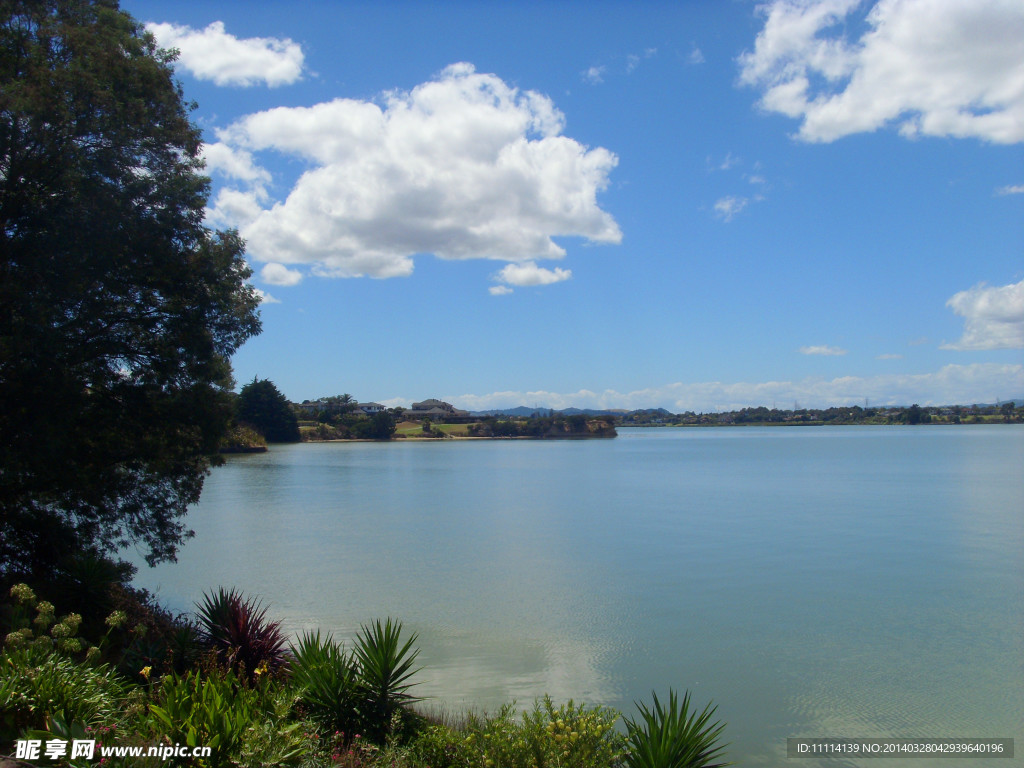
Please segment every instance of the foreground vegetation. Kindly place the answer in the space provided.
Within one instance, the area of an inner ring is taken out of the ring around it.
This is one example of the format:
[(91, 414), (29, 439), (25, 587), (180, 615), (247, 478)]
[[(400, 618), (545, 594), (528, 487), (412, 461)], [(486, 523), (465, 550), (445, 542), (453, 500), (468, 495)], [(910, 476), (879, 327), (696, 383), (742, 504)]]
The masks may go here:
[[(101, 760), (100, 747), (211, 746), (210, 756), (173, 758), (106, 755), (104, 766), (190, 765), (206, 767), (292, 765), (355, 768), (576, 768), (721, 766), (723, 724), (712, 721), (715, 708), (693, 709), (688, 694), (638, 705), (638, 717), (623, 719), (612, 709), (569, 702), (558, 705), (545, 695), (522, 713), (511, 703), (494, 713), (437, 716), (418, 711), (416, 634), (406, 635), (400, 622), (376, 620), (362, 627), (351, 648), (320, 632), (306, 632), (291, 644), (260, 602), (229, 589), (207, 594), (194, 616), (172, 616), (154, 604), (147, 594), (113, 582), (98, 600), (87, 602), (84, 612), (59, 616), (54, 606), (24, 584), (13, 585), (3, 611), (4, 645), (0, 658), (0, 755), (15, 756), (17, 740), (96, 740), (95, 763)], [(42, 752), (22, 765), (92, 765), (85, 759), (49, 758)]]

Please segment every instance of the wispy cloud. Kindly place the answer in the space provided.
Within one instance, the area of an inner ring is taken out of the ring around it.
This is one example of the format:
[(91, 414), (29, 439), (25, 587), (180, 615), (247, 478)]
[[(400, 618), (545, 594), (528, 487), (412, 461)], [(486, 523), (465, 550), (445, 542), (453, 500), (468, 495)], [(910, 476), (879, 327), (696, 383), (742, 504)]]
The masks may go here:
[(718, 166), (718, 170), (725, 171), (730, 169), (741, 163), (741, 158), (734, 156), (731, 152), (727, 152), (727, 154), (723, 161)]
[[(630, 409), (663, 407), (674, 412), (710, 412), (798, 401), (804, 407), (822, 407), (861, 404), (867, 397), (873, 405), (907, 405), (914, 402), (925, 405), (964, 404), (991, 401), (996, 392), (1024, 392), (1024, 365), (989, 364), (948, 365), (934, 372), (919, 374), (887, 374), (871, 376), (846, 376), (832, 379), (808, 378), (798, 381), (672, 383), (661, 386), (627, 392), (582, 389), (572, 392), (555, 392), (543, 390), (504, 391), (481, 395), (469, 394), (449, 394), (442, 398), (460, 408), (475, 410), (533, 405), (557, 409), (571, 407), (603, 409)], [(409, 399), (394, 398), (386, 404), (408, 405)]]
[(643, 59), (652, 59), (657, 53), (657, 48), (648, 48), (644, 50), (643, 54), (629, 54), (626, 58), (626, 74), (632, 74), (638, 67)]
[(1024, 280), (1018, 283), (1000, 287), (990, 287), (983, 283), (956, 294), (947, 301), (947, 306), (964, 319), (965, 323), (963, 336), (958, 342), (941, 344), (941, 349), (966, 350), (1024, 349)]
[(814, 356), (841, 356), (847, 354), (847, 350), (837, 347), (825, 345), (817, 346), (804, 346), (799, 349), (800, 354)]
[(705, 63), (705, 58), (702, 52), (698, 47), (694, 46), (689, 55), (687, 60), (690, 65), (697, 65)]
[(736, 216), (746, 208), (750, 201), (750, 198), (730, 195), (719, 199), (714, 205), (714, 210), (717, 217), (726, 222), (730, 222)]
[(592, 66), (582, 72), (581, 76), (584, 81), (593, 84), (599, 84), (604, 82), (603, 77), (606, 70), (606, 66)]
[(177, 63), (199, 79), (212, 81), (219, 86), (236, 86), (247, 87), (262, 84), (273, 87), (294, 83), (301, 78), (304, 65), (304, 55), (300, 45), (289, 39), (267, 38), (260, 37), (240, 39), (226, 32), (224, 22), (216, 21), (201, 30), (169, 23), (148, 23), (145, 28), (154, 35), (161, 47), (178, 49), (180, 53)]
[(876, 360), (898, 360), (903, 359), (903, 355), (894, 353), (887, 353), (876, 356)]
[(861, 0), (820, 0), (813, 2), (774, 0), (761, 8), (766, 20), (752, 50), (739, 57), (741, 83), (762, 89), (761, 107), (801, 120), (798, 136), (805, 141), (826, 142), (895, 123), (903, 136), (973, 137), (1000, 143), (1024, 141), (1024, 62), (1020, 41), (1024, 39), (1024, 4), (1002, 0), (884, 0), (867, 6), (866, 30), (858, 40), (848, 41), (845, 31), (854, 28), (865, 5)]
[(996, 195), (1001, 196), (1024, 194), (1024, 185), (1009, 185), (996, 189)]

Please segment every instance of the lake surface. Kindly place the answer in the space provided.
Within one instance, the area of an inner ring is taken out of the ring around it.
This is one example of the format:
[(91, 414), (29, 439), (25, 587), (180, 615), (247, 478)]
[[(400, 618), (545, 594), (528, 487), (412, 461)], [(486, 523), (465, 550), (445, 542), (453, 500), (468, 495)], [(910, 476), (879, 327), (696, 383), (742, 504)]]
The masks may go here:
[[(136, 581), (177, 611), (190, 609), (205, 591), (228, 585), (263, 598), (290, 633), (316, 627), (348, 639), (368, 620), (391, 615), (420, 634), (422, 694), (438, 706), (494, 710), (513, 698), (526, 707), (539, 695), (613, 706), (632, 716), (634, 701), (672, 688), (692, 690), (695, 702), (714, 701), (727, 727), (728, 759), (747, 766), (848, 767), (844, 760), (786, 759), (786, 737), (1015, 737), (1016, 758), (965, 761), (975, 768), (1024, 764), (1024, 427), (980, 426), (621, 429), (618, 439), (583, 441), (469, 441), (274, 445), (267, 454), (233, 456), (213, 472), (188, 521), (198, 535), (181, 551), (178, 564), (140, 569)], [(905, 761), (868, 760), (869, 766), (906, 765)]]

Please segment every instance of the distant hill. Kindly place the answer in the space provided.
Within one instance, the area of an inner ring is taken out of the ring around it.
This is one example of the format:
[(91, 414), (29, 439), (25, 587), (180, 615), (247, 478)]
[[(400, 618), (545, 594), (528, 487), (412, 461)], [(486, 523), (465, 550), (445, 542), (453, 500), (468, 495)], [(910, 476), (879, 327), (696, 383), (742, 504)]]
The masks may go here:
[(475, 417), (498, 416), (507, 416), (528, 417), (535, 413), (542, 412), (546, 414), (549, 409), (529, 408), (521, 406), (516, 408), (479, 411), (470, 411), (470, 415)]

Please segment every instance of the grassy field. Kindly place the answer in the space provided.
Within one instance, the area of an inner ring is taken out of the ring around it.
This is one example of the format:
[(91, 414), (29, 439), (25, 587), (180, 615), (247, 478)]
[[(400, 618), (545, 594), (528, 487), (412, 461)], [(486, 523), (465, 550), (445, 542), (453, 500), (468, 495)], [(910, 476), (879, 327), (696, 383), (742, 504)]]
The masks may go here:
[[(407, 421), (397, 423), (395, 437), (429, 437), (423, 433), (421, 422)], [(464, 437), (468, 436), (468, 424), (432, 424), (432, 431), (439, 431), (449, 436), (458, 437)]]

